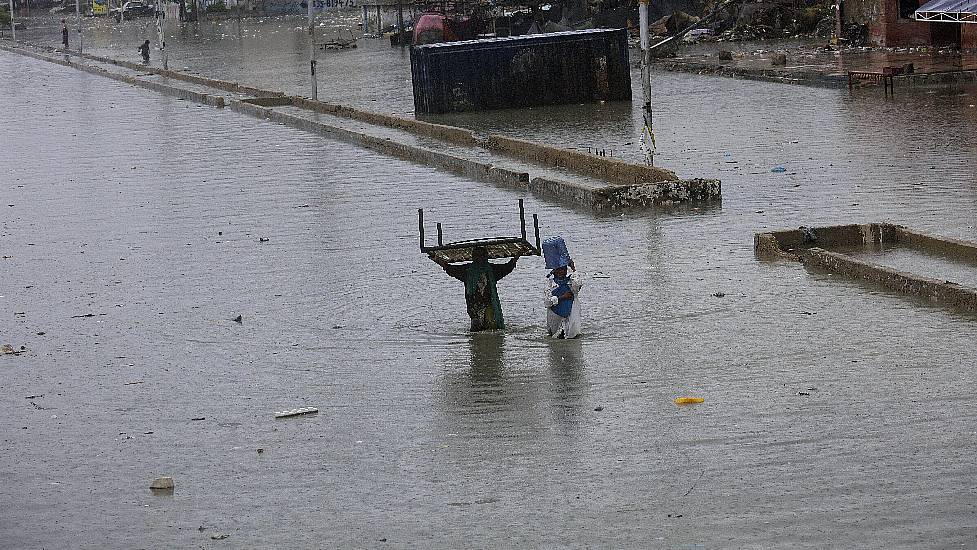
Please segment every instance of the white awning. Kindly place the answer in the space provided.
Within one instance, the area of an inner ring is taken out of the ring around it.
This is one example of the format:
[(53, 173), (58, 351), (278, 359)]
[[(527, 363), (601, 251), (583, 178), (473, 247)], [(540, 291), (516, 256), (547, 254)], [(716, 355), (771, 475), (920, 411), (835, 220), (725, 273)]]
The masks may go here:
[(977, 23), (977, 0), (933, 0), (918, 8), (914, 13), (914, 20), (921, 21), (951, 22), (964, 23)]

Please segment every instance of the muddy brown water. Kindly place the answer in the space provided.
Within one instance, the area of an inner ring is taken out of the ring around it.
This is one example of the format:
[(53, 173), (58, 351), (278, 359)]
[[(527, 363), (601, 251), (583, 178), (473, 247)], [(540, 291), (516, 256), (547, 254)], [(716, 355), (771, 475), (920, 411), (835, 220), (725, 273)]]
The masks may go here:
[[(722, 206), (597, 216), (526, 196), (527, 211), (539, 213), (545, 235), (562, 234), (588, 279), (582, 296), (586, 335), (576, 342), (550, 341), (543, 336), (542, 261), (526, 257), (500, 287), (509, 328), (502, 334), (468, 335), (462, 289), (416, 251), (416, 208), (445, 223), (446, 237), (461, 239), (513, 227), (519, 194), (230, 112), (196, 105), (51, 64), (0, 52), (0, 165), (0, 339), (27, 353), (0, 356), (0, 548), (351, 547), (947, 548), (977, 546), (973, 371), (974, 318), (789, 263), (756, 261), (751, 240), (757, 230), (886, 220), (953, 237), (975, 239), (974, 94), (966, 89), (930, 89), (886, 101), (872, 92), (856, 93), (676, 74), (656, 74), (660, 163), (686, 176), (720, 176), (725, 183)], [(621, 150), (637, 133), (636, 105), (568, 107), (457, 117), (477, 127), (584, 148), (595, 143)], [(199, 40), (198, 71), (298, 91), (303, 81), (280, 68), (304, 62), (247, 42), (224, 43), (213, 28)], [(405, 58), (377, 42), (363, 41), (348, 65), (349, 103), (408, 113), (409, 87), (392, 82)], [(320, 414), (276, 421), (273, 412), (301, 406), (318, 406)], [(152, 495), (148, 485), (163, 474), (176, 480), (173, 496)], [(705, 397), (703, 405), (678, 408), (671, 401), (682, 394)], [(297, 21), (270, 20), (260, 24), (291, 29)], [(344, 84), (323, 80), (326, 94)]]

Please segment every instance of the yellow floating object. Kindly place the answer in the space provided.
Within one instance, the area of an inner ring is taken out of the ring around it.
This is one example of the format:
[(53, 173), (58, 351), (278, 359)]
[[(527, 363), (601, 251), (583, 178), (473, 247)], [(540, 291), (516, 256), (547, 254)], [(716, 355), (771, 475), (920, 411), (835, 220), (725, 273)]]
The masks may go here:
[(699, 404), (704, 402), (704, 398), (698, 397), (678, 397), (674, 399), (674, 403), (677, 405)]

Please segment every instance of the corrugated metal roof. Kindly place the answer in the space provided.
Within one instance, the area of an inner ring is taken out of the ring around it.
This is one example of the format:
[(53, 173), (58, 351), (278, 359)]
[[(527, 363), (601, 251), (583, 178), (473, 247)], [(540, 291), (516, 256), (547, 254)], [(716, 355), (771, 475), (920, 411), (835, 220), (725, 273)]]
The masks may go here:
[(977, 23), (977, 0), (932, 0), (916, 10), (914, 14), (914, 18), (919, 21), (935, 21), (969, 23)]

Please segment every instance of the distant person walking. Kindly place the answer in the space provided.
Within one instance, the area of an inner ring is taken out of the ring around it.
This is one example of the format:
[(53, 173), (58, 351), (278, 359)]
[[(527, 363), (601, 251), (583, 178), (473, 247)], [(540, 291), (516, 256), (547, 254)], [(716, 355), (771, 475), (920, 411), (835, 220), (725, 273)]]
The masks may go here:
[(150, 59), (150, 43), (147, 38), (142, 45), (138, 47), (143, 59), (143, 63), (148, 63)]
[(66, 19), (62, 19), (62, 41), (63, 49), (67, 50), (69, 47), (69, 30), (66, 23)]

